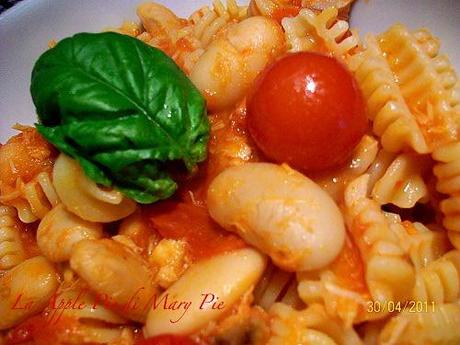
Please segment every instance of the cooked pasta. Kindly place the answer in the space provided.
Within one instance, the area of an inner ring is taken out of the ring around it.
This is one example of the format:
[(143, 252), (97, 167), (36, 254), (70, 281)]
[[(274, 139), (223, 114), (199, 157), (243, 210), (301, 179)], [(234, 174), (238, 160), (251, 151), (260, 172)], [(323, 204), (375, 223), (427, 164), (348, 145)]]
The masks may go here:
[(399, 315), (389, 320), (383, 329), (380, 335), (379, 344), (386, 345), (444, 344), (457, 344), (460, 340), (460, 334), (457, 327), (460, 323), (460, 305), (452, 303), (450, 304), (435, 304), (432, 310), (431, 305), (426, 311), (420, 312), (411, 312), (408, 310), (404, 311)]
[(205, 7), (194, 13), (190, 17), (191, 25), (183, 29), (186, 31), (191, 29), (191, 35), (197, 39), (201, 44), (201, 48), (205, 49), (215, 38), (223, 30), (230, 24), (233, 23), (238, 22), (246, 18), (246, 8), (238, 5), (235, 0), (227, 0), (227, 7), (219, 0), (215, 0), (212, 7), (213, 8)]
[(136, 208), (136, 204), (131, 200), (123, 196), (122, 193), (116, 190), (108, 190), (98, 186), (95, 182), (89, 179), (84, 173), (82, 169), (76, 161), (63, 154), (61, 154), (56, 161), (53, 170), (53, 181), (56, 191), (67, 210), (75, 214), (85, 220), (93, 222), (110, 222), (124, 218), (134, 212)]
[(427, 153), (429, 149), (423, 134), (416, 121), (411, 113), (407, 104), (379, 45), (375, 37), (370, 34), (366, 36), (366, 45), (364, 50), (353, 55), (349, 60), (348, 65), (353, 72), (360, 87), (367, 104), (369, 117), (373, 122), (373, 130), (375, 134), (381, 138), (381, 142), (384, 149), (390, 152), (398, 152), (405, 149), (410, 148), (414, 150), (418, 153)]
[(447, 253), (440, 258), (430, 263), (416, 274), (416, 281), (413, 294), (414, 301), (433, 302), (436, 304), (448, 303), (457, 301), (460, 297), (460, 251), (454, 250)]
[(431, 230), (422, 224), (417, 222), (413, 223), (408, 221), (401, 222), (400, 217), (394, 214), (387, 213), (386, 217), (390, 224), (390, 227), (397, 237), (402, 246), (409, 257), (417, 272), (439, 258), (449, 250), (450, 246), (449, 241), (444, 230)]
[(26, 254), (24, 246), (21, 239), (20, 233), (19, 222), (17, 219), (17, 214), (15, 208), (8, 206), (4, 206), (0, 204), (0, 271), (10, 269), (24, 261), (26, 258)]
[(335, 345), (341, 344), (348, 345), (357, 344), (363, 344), (356, 332), (352, 329), (346, 329), (337, 321), (328, 317), (323, 307), (319, 304), (315, 304), (306, 309), (301, 311), (297, 311), (288, 306), (281, 303), (277, 303), (271, 307), (270, 313), (272, 317), (271, 326), (272, 335), (268, 343), (271, 345), (289, 345), (302, 344)]
[(69, 261), (73, 246), (80, 241), (86, 239), (97, 239), (102, 237), (102, 224), (89, 222), (82, 219), (70, 212), (60, 203), (50, 211), (41, 221), (38, 227), (37, 234), (37, 243), (41, 251), (50, 261), (54, 262)]
[(299, 15), (293, 18), (284, 18), (282, 22), (283, 27), (286, 33), (286, 38), (291, 52), (307, 51), (317, 51), (331, 54), (337, 58), (347, 60), (359, 44), (359, 40), (353, 32), (349, 35), (349, 26), (347, 22), (342, 20), (338, 20), (338, 9), (331, 7), (316, 15), (312, 10), (304, 9), (300, 11)]
[[(451, 92), (457, 77), (443, 55), (439, 59), (433, 51), (427, 52), (417, 39), (417, 33), (411, 33), (404, 25), (395, 24), (389, 30), (378, 37), (379, 45), (386, 58), (391, 69), (397, 79), (403, 97), (421, 129), (428, 144), (432, 149), (456, 139), (457, 135), (457, 119), (458, 113), (451, 105)], [(423, 34), (428, 35), (426, 29)]]
[(301, 7), (297, 5), (290, 0), (251, 0), (249, 4), (248, 11), (249, 16), (260, 16), (260, 15), (275, 19), (276, 20), (280, 20), (287, 14), (291, 15), (294, 13), (298, 13)]
[(266, 310), (267, 310), (274, 304), (281, 301), (287, 292), (290, 284), (295, 278), (294, 274), (281, 270), (272, 264), (268, 264), (264, 274), (254, 290), (254, 294), (255, 302)]
[(453, 245), (458, 249), (460, 248), (460, 197), (460, 189), (457, 180), (459, 179), (460, 167), (460, 142), (455, 142), (441, 147), (433, 152), (433, 158), (438, 162), (434, 167), (433, 171), (438, 180), (436, 188), (440, 192), (448, 195), (448, 198), (444, 200), (440, 203), (440, 209), (444, 215), (443, 224), (449, 231), (449, 237)]
[(230, 24), (240, 21), (246, 17), (246, 7), (240, 6), (233, 0), (228, 0), (226, 6), (219, 0), (215, 0), (211, 8), (206, 6), (193, 13), (187, 21), (183, 21), (162, 5), (154, 3), (146, 3), (138, 7), (138, 14), (146, 31), (138, 36), (138, 38), (171, 54), (172, 58), (188, 73), (190, 72), (211, 41)]
[(353, 0), (249, 0), (243, 5), (234, 0), (212, 0), (183, 19), (161, 3), (148, 2), (137, 6), (138, 22), (125, 22), (111, 32), (78, 34), (51, 44), (33, 68), (30, 92), (39, 117), (35, 127), (13, 126), (21, 132), (0, 145), (0, 345), (78, 345), (194, 344), (271, 345), (411, 345), (460, 344), (460, 82), (449, 59), (440, 52), (441, 42), (426, 28), (411, 31), (399, 23), (380, 33), (366, 35), (362, 43), (347, 21)]
[(21, 221), (27, 223), (31, 223), (43, 217), (59, 200), (52, 184), (51, 174), (51, 170), (55, 157), (55, 150), (40, 136), (35, 128), (25, 126), (15, 125), (14, 128), (21, 131), (21, 133), (13, 137), (4, 145), (0, 147), (0, 202), (6, 205), (12, 206), (16, 208)]
[(387, 168), (384, 174), (377, 180), (373, 186), (371, 194), (372, 198), (381, 205), (388, 204), (393, 204), (401, 208), (411, 208), (418, 202), (426, 202), (429, 197), (429, 192), (424, 180), (424, 177), (431, 166), (431, 161), (429, 157), (423, 157), (413, 154), (401, 154), (395, 158)]
[(325, 190), (338, 202), (342, 201), (345, 187), (350, 181), (358, 177), (378, 164), (378, 156), (383, 151), (379, 150), (379, 144), (377, 139), (370, 135), (365, 135), (355, 149), (346, 166), (336, 171), (319, 174), (317, 176), (313, 176), (313, 180)]
[(309, 305), (316, 303), (324, 305), (327, 314), (342, 321), (345, 327), (349, 328), (364, 321), (380, 319), (387, 316), (387, 311), (369, 311), (368, 307), (372, 300), (370, 296), (365, 278), (364, 264), (358, 249), (351, 238), (347, 237), (345, 244), (340, 254), (333, 263), (326, 268), (318, 271), (297, 273), (298, 287), (298, 292), (302, 301)]
[(367, 197), (367, 187), (369, 176), (363, 175), (350, 183), (345, 192), (346, 217), (348, 228), (357, 244), (365, 261), (366, 269), (366, 281), (371, 295), (374, 300), (379, 302), (392, 301), (404, 301), (410, 296), (407, 287), (414, 285), (414, 270), (396, 236), (391, 230), (386, 219), (377, 203), (373, 200)]

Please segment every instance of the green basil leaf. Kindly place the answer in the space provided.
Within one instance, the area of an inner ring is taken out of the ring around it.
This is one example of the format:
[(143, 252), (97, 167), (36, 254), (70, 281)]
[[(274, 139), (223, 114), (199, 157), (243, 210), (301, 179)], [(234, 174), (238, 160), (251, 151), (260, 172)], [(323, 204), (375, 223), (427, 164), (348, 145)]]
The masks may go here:
[(169, 161), (182, 161), (189, 170), (206, 158), (206, 151), (209, 134), (209, 127), (204, 99), (198, 90), (172, 60), (162, 52), (134, 38), (116, 33), (81, 33), (63, 40), (42, 55), (35, 64), (32, 74), (31, 93), (41, 124), (36, 125), (41, 134), (63, 152), (77, 159), (88, 176), (102, 185), (116, 187), (126, 195), (141, 203), (150, 203), (172, 196), (177, 186), (167, 172), (166, 166)]

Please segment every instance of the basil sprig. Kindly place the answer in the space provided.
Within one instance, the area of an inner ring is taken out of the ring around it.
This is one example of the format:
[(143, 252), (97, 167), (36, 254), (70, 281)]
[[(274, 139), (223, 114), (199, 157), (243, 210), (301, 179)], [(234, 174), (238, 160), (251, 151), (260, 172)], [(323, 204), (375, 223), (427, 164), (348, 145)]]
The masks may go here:
[(209, 127), (204, 99), (198, 90), (172, 60), (162, 52), (134, 38), (116, 33), (81, 33), (61, 41), (53, 48), (44, 53), (37, 61), (32, 72), (31, 93), (40, 121), (37, 127), (40, 133), (60, 150), (78, 161), (88, 176), (96, 182), (105, 186), (114, 186), (126, 195), (140, 203), (150, 203), (170, 197), (178, 187), (168, 173), (167, 164), (172, 161), (182, 161), (189, 170), (206, 158), (206, 150), (209, 134)]

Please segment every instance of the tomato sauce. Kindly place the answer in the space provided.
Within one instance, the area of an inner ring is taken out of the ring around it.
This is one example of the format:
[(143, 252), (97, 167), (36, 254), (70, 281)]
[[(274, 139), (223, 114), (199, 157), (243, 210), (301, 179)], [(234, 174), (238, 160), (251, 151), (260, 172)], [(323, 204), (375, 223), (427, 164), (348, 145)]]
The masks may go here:
[(227, 232), (212, 220), (205, 208), (194, 205), (181, 202), (166, 201), (150, 206), (143, 207), (143, 214), (149, 221), (153, 229), (159, 233), (162, 237), (170, 239), (183, 240), (188, 244), (189, 250), (192, 260), (197, 261), (227, 252), (246, 247), (245, 242), (235, 235)]
[(334, 272), (338, 279), (339, 284), (344, 287), (367, 297), (369, 293), (365, 279), (364, 265), (358, 249), (356, 245), (348, 235), (343, 248), (339, 255), (331, 265), (331, 270)]
[(236, 108), (230, 111), (225, 111), (210, 115), (209, 118), (211, 129), (208, 153), (208, 158), (199, 168), (198, 175), (188, 180), (179, 183), (180, 188), (179, 193), (184, 201), (203, 206), (206, 206), (206, 197), (208, 188), (213, 179), (224, 170), (229, 167), (249, 162), (260, 161), (261, 154), (250, 137), (246, 125), (246, 102), (242, 101)]
[(68, 335), (76, 330), (78, 326), (78, 321), (75, 319), (61, 316), (58, 321), (49, 320), (45, 314), (31, 317), (8, 332), (6, 339), (6, 345), (20, 344), (33, 342), (34, 345), (48, 345), (61, 344), (63, 340), (59, 338)]
[(51, 172), (57, 153), (53, 146), (46, 141), (38, 132), (35, 128), (24, 126), (17, 126), (16, 129), (21, 130), (21, 133), (9, 139), (6, 144), (0, 147), (0, 177), (1, 194), (5, 195), (15, 190), (17, 180), (27, 183), (41, 172)]

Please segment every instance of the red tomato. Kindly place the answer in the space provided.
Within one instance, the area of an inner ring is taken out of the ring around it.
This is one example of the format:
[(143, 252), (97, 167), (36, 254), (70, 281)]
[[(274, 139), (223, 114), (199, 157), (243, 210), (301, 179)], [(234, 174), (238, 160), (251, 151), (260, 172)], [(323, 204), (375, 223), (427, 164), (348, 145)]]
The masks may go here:
[(189, 247), (193, 261), (197, 261), (227, 252), (246, 247), (245, 242), (235, 235), (224, 230), (216, 223), (212, 219), (205, 208), (189, 204), (170, 201), (165, 201), (151, 206), (143, 207), (143, 215), (149, 220), (152, 226), (162, 237), (170, 239), (181, 239), (185, 240)]
[(259, 79), (253, 92), (248, 101), (248, 128), (256, 144), (269, 159), (279, 163), (286, 163), (299, 170), (306, 172), (328, 169), (343, 164), (366, 131), (368, 123), (362, 96), (355, 80), (348, 70), (336, 59), (315, 53), (303, 52), (286, 56), (267, 69)]
[(157, 337), (150, 338), (137, 342), (136, 345), (196, 345), (196, 343), (192, 341), (189, 337), (164, 334), (166, 335), (155, 336)]

